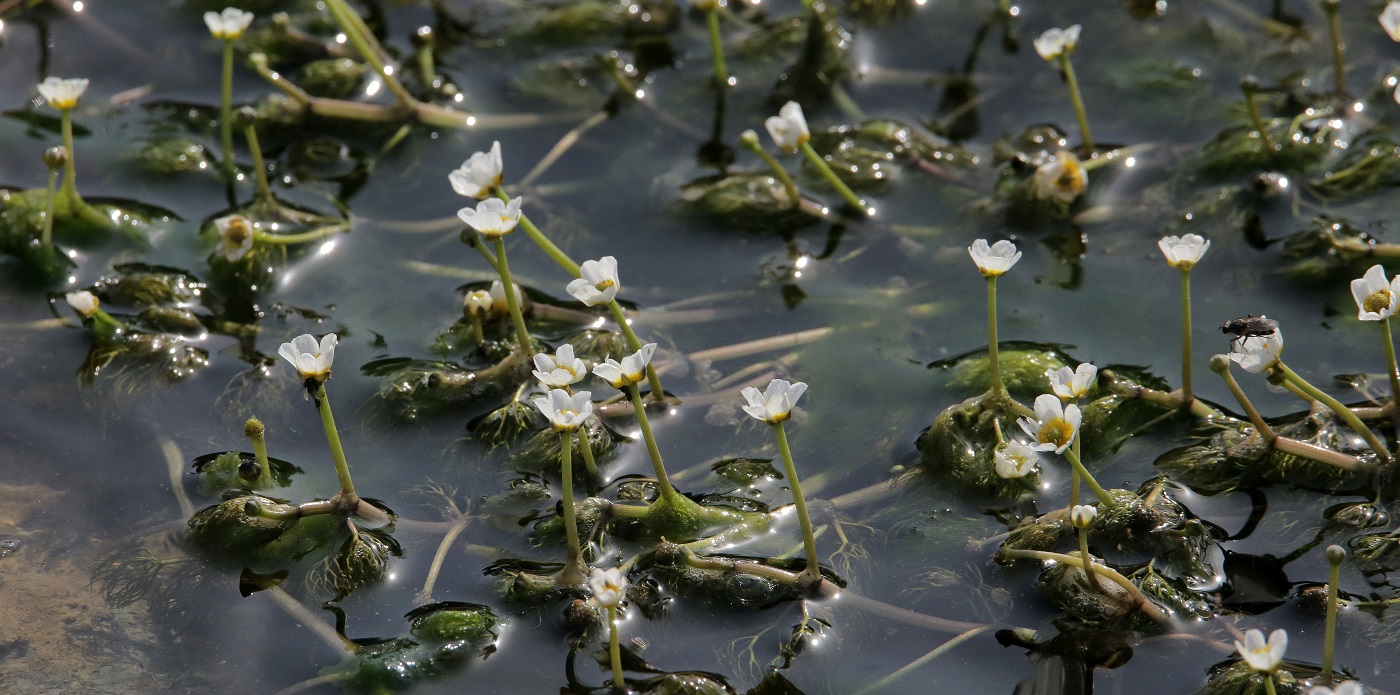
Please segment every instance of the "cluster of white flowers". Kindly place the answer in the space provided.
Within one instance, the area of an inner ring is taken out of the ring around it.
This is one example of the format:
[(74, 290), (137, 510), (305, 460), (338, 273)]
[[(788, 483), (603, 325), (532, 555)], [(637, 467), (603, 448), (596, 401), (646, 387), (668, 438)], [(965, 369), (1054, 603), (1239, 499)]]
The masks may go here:
[(639, 383), (646, 378), (647, 368), (657, 347), (657, 343), (650, 343), (645, 345), (633, 354), (625, 356), (621, 362), (608, 358), (602, 363), (595, 365), (592, 371), (595, 375), (601, 378), (617, 389), (625, 389), (630, 386)]

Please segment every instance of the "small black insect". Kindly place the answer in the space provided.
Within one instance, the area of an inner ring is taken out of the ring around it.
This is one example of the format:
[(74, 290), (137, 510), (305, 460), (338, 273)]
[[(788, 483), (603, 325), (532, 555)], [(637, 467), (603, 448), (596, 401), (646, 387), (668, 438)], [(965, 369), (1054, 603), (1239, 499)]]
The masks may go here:
[(1221, 325), (1222, 333), (1233, 335), (1238, 338), (1257, 337), (1266, 337), (1274, 334), (1279, 326), (1277, 321), (1264, 316), (1256, 317), (1248, 316), (1227, 321)]

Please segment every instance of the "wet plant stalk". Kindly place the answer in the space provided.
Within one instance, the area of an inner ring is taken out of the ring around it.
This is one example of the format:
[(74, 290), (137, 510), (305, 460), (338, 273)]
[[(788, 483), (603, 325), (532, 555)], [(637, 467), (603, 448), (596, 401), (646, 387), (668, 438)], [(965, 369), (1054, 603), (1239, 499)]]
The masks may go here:
[(654, 468), (654, 472), (659, 489), (659, 497), (668, 500), (673, 500), (677, 495), (668, 478), (643, 404), (638, 386), (634, 383), (628, 385), (628, 392), (634, 408), (637, 421), (642, 432)]
[(785, 469), (785, 475), (789, 482), (798, 516), (803, 537), (804, 550), (807, 560), (807, 565), (803, 572), (814, 581), (820, 580), (820, 570), (813, 531), (805, 500), (801, 488), (782, 421), (773, 424)]
[(1276, 365), (1286, 380), (1297, 386), (1310, 396), (1330, 408), (1364, 439), (1383, 462), (1390, 462), (1391, 456), (1385, 445), (1376, 436), (1351, 410), (1329, 395), (1313, 386), (1279, 360)]
[(1277, 695), (1274, 681), (1274, 677), (1272, 673), (1266, 675), (1265, 686), (1267, 695)]
[(245, 434), (253, 445), (255, 458), (265, 475), (271, 471), (270, 463), (268, 459), (265, 437), (265, 426), (254, 416), (245, 423)]
[(1264, 122), (1258, 107), (1256, 96), (1256, 90), (1252, 89), (1245, 89), (1245, 103), (1255, 130), (1259, 133), (1262, 142), (1267, 152), (1273, 154), (1276, 150), (1275, 145)]
[(233, 182), (236, 177), (236, 167), (233, 151), (232, 94), (232, 88), (234, 53), (232, 39), (223, 39), (220, 117), (220, 127), (223, 168), (228, 181)]
[(324, 381), (317, 386), (316, 403), (321, 416), (329, 447), (330, 447), (340, 485), (340, 494), (347, 505), (358, 501), (346, 459), (334, 420), (324, 383)]
[(585, 425), (578, 430), (578, 434), (586, 469), (591, 479), (597, 480), (599, 476), (598, 470), (594, 454), (592, 449), (588, 427)]
[(520, 309), (519, 300), (516, 295), (515, 286), (512, 280), (506, 257), (506, 251), (502, 237), (496, 236), (493, 240), (496, 252), (497, 267), (503, 283), (503, 289), (520, 349), (528, 359), (533, 355), (531, 340)]
[(722, 91), (728, 87), (729, 79), (725, 64), (719, 21), (719, 11), (717, 7), (711, 7), (705, 12), (713, 58), (716, 84), (716, 88)]
[(1065, 450), (1064, 454), (1071, 464), (1073, 468), (1080, 476), (1094, 494), (1106, 508), (1113, 508), (1118, 506), (1118, 502), (1103, 489), (1083, 465), (1079, 456), (1074, 452), (1073, 447)]
[(267, 175), (265, 164), (254, 124), (250, 121), (243, 131), (253, 160), (253, 164), (255, 187), (255, 205), (270, 207), (275, 207), (276, 203), (273, 197)]
[(567, 552), (567, 562), (565, 571), (576, 570), (582, 572), (584, 567), (575, 514), (572, 466), (572, 448), (573, 430), (562, 430), (561, 435), (561, 465), (563, 513), (568, 547)]
[(1221, 375), (1227, 386), (1259, 434), (1269, 446), (1280, 452), (1303, 457), (1353, 472), (1361, 472), (1370, 469), (1366, 464), (1355, 457), (1297, 440), (1278, 436), (1258, 412), (1236, 381), (1228, 368), (1229, 360), (1222, 355), (1217, 355), (1212, 361), (1212, 369)]
[(474, 314), (468, 317), (472, 336), (475, 345), (479, 347), (483, 345), (485, 341), (484, 337), (481, 316)]
[(811, 146), (808, 142), (804, 141), (798, 146), (802, 152), (817, 169), (821, 175), (843, 198), (851, 206), (864, 214), (869, 215), (870, 211), (862, 200), (842, 181), (822, 158)]
[(346, 231), (349, 223), (338, 223), (302, 232), (290, 234), (272, 234), (258, 230), (253, 230), (254, 238), (256, 243), (279, 245), (292, 245), (304, 243), (331, 236)]
[(621, 663), (620, 644), (617, 621), (617, 606), (607, 606), (609, 629), (609, 653), (615, 688), (620, 692), (627, 692)]
[(1188, 406), (1194, 399), (1192, 377), (1192, 327), (1190, 281), (1190, 268), (1182, 268), (1181, 273), (1181, 311), (1182, 333), (1182, 398), (1184, 406)]
[(988, 301), (987, 317), (989, 348), (989, 358), (992, 386), (992, 390), (997, 394), (1004, 396), (1008, 395), (1007, 391), (1002, 380), (999, 368), (996, 281), (996, 275), (987, 275)]
[(1400, 366), (1398, 368), (1389, 316), (1381, 320), (1385, 352), (1387, 360), (1388, 376), (1390, 381), (1392, 404), (1400, 404)]
[(1321, 669), (1321, 676), (1325, 685), (1331, 685), (1333, 681), (1333, 670), (1338, 604), (1340, 566), (1345, 557), (1345, 551), (1339, 546), (1334, 545), (1328, 547), (1326, 552), (1329, 565), (1329, 574), (1325, 626), (1323, 662)]
[[(616, 323), (627, 341), (630, 348), (634, 350), (639, 350), (643, 347), (617, 301), (613, 299), (608, 302), (608, 307)], [(646, 373), (651, 393), (651, 397), (656, 400), (664, 400), (664, 391), (655, 368), (649, 363), (646, 367)]]
[(348, 5), (344, 0), (325, 0), (326, 6), (363, 59), (372, 66), (398, 101), (407, 105), (414, 105), (416, 101), (402, 84), (393, 75), (393, 71), (384, 61), (382, 51), (361, 18)]
[(61, 119), (61, 130), (63, 146), (67, 154), (64, 171), (64, 179), (59, 191), (66, 195), (69, 205), (69, 215), (77, 215), (86, 205), (80, 195), (76, 186), (76, 166), (72, 124), (72, 108), (60, 109)]
[[(1137, 603), (1137, 607), (1156, 622), (1162, 625), (1171, 625), (1171, 619), (1164, 610), (1145, 596), (1137, 586), (1116, 570), (1105, 565), (1091, 566), (1095, 573), (1114, 582), (1124, 589)], [(1016, 559), (1030, 559), (1063, 563), (1072, 565), (1078, 563), (1078, 558), (1057, 552), (1021, 549), (1007, 549), (1002, 551), (1005, 557)]]
[(1334, 67), (1335, 94), (1338, 99), (1346, 99), (1345, 79), (1344, 46), (1341, 34), (1339, 15), (1339, 0), (1321, 0), (1322, 8), (1328, 19)]
[(1059, 59), (1061, 66), (1070, 94), (1071, 101), (1074, 108), (1083, 146), (1087, 153), (1092, 154), (1096, 148), (1090, 132), (1086, 113), (1076, 75), (1071, 62), (1068, 51), (1062, 53)]
[(1092, 589), (1097, 590), (1101, 590), (1097, 580), (1097, 573), (1094, 571), (1092, 557), (1089, 553), (1086, 528), (1076, 528), (1078, 543), (1083, 567), (1087, 581)]
[[(1072, 509), (1080, 503), (1080, 496), (1081, 478), (1077, 470), (1072, 468), (1071, 472), (1070, 497), (1069, 508)], [(1071, 450), (1076, 458), (1081, 457), (1082, 445), (1081, 447), (1082, 437), (1076, 436), (1071, 445)]]
[(55, 212), (55, 200), (57, 193), (58, 168), (50, 168), (48, 172), (46, 191), (44, 224), (41, 233), (41, 243), (44, 251), (48, 256), (53, 254), (52, 238), (53, 220)]
[(765, 150), (755, 134), (751, 137), (744, 136), (740, 142), (745, 145), (767, 164), (778, 180), (782, 184), (792, 206), (798, 206), (801, 201), (800, 193), (792, 179), (780, 162)]

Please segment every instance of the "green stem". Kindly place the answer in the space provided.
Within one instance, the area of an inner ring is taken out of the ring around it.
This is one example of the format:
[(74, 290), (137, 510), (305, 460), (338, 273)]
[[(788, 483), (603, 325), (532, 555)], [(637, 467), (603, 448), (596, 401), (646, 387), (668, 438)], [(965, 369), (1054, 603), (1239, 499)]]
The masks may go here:
[[(626, 318), (619, 303), (615, 299), (609, 301), (608, 307), (617, 325), (624, 335), (630, 347), (635, 351), (641, 349), (642, 345)], [(646, 368), (647, 379), (651, 390), (651, 397), (655, 400), (664, 400), (664, 391), (655, 368), (649, 363)]]
[(1080, 552), (1080, 557), (1082, 558), (1085, 575), (1091, 589), (1100, 590), (1097, 580), (1097, 574), (1094, 570), (1092, 559), (1088, 548), (1087, 533), (1087, 529), (1083, 528), (1077, 528), (1078, 543)]
[(1269, 132), (1264, 122), (1258, 107), (1255, 92), (1251, 89), (1245, 91), (1245, 101), (1250, 117), (1255, 129), (1259, 134), (1267, 152), (1271, 155), (1276, 152), (1276, 149)]
[(1090, 489), (1105, 507), (1112, 508), (1119, 506), (1117, 501), (1103, 488), (1099, 484), (1083, 465), (1078, 455), (1071, 449), (1066, 449), (1065, 455), (1075, 470), (1083, 479)]
[[(1116, 570), (1106, 565), (1092, 566), (1093, 572), (1116, 583), (1137, 602), (1137, 608), (1161, 625), (1172, 625), (1172, 620), (1163, 609), (1145, 596), (1137, 586)], [(1048, 551), (1017, 549), (1003, 549), (1000, 554), (1011, 559), (1032, 559), (1042, 561), (1050, 561), (1072, 565), (1078, 563), (1078, 558), (1066, 554)]]
[(785, 432), (784, 423), (780, 420), (774, 426), (780, 451), (785, 468), (785, 474), (789, 482), (802, 531), (804, 548), (807, 560), (807, 565), (804, 571), (814, 582), (821, 579), (815, 540), (810, 519)]
[(496, 251), (497, 267), (503, 283), (503, 289), (520, 348), (524, 353), (527, 359), (533, 355), (533, 351), (530, 337), (522, 315), (506, 258), (506, 252), (502, 236), (498, 236), (493, 239)]
[(987, 319), (989, 342), (989, 358), (992, 386), (994, 392), (1003, 396), (1009, 395), (1002, 380), (999, 365), (999, 353), (996, 286), (996, 275), (986, 276), (988, 292), (988, 300)]
[(340, 495), (347, 504), (358, 500), (350, 474), (347, 462), (333, 417), (324, 383), (322, 382), (317, 386), (316, 401), (322, 420), (327, 439), (332, 455), (340, 485)]
[(1383, 463), (1387, 463), (1391, 460), (1391, 456), (1387, 448), (1365, 424), (1348, 408), (1332, 397), (1313, 386), (1284, 364), (1281, 359), (1275, 363), (1286, 380), (1302, 389), (1307, 394), (1331, 409), (1367, 442)]
[(65, 193), (69, 202), (69, 215), (76, 215), (80, 213), (80, 209), (86, 206), (76, 187), (76, 163), (75, 150), (73, 142), (72, 115), (72, 108), (60, 109), (61, 117), (61, 130), (63, 145), (66, 151), (67, 155), (64, 171), (64, 179), (59, 191)]
[(1182, 268), (1181, 273), (1181, 310), (1182, 332), (1182, 399), (1184, 405), (1188, 405), (1194, 400), (1192, 378), (1192, 330), (1190, 280), (1190, 268)]
[(664, 499), (673, 499), (678, 495), (672, 486), (665, 470), (659, 450), (654, 437), (638, 387), (634, 383), (627, 386), (628, 390), (643, 437), (653, 464), (654, 472), (659, 488), (659, 496)]
[(51, 255), (53, 251), (52, 240), (53, 221), (55, 210), (56, 187), (59, 173), (57, 168), (49, 168), (46, 191), (44, 224), (41, 233), (41, 243), (46, 254)]
[(251, 418), (245, 428), (245, 433), (252, 442), (256, 461), (261, 467), (264, 476), (270, 476), (271, 468), (268, 458), (265, 438), (264, 427), (256, 418)]
[(1344, 45), (1342, 40), (1337, 2), (1326, 0), (1322, 2), (1323, 11), (1327, 14), (1331, 39), (1334, 69), (1335, 93), (1338, 99), (1346, 99), (1345, 78)]
[(586, 469), (592, 480), (598, 480), (599, 474), (594, 454), (592, 449), (588, 427), (585, 425), (579, 429), (578, 434), (585, 463)]
[[(1072, 468), (1071, 475), (1071, 483), (1069, 507), (1071, 509), (1080, 504), (1081, 482), (1081, 478), (1077, 470)], [(1082, 437), (1077, 436), (1071, 444), (1071, 450), (1076, 457), (1080, 457)]]
[(1391, 395), (1392, 403), (1400, 403), (1400, 367), (1397, 367), (1397, 363), (1389, 316), (1382, 320), (1383, 337), (1388, 369), (1388, 375), (1391, 386)]
[(326, 5), (362, 58), (374, 68), (376, 72), (383, 80), (385, 85), (402, 105), (416, 105), (416, 101), (403, 85), (392, 75), (392, 69), (387, 66), (382, 57), (382, 50), (361, 18), (346, 4), (345, 0), (325, 0)]
[(485, 342), (482, 325), (482, 321), (480, 316), (474, 314), (468, 318), (474, 343), (479, 347)]
[(626, 692), (626, 686), (623, 674), (620, 652), (620, 640), (617, 623), (617, 606), (607, 606), (609, 629), (609, 650), (615, 688), (620, 692)]
[(706, 15), (713, 58), (716, 83), (718, 89), (722, 91), (728, 87), (729, 79), (725, 64), (719, 24), (719, 12), (717, 7), (712, 7), (706, 11)]
[(1266, 674), (1265, 686), (1267, 695), (1277, 695), (1274, 683), (1273, 674)]
[(872, 210), (866, 207), (865, 203), (840, 179), (816, 151), (811, 147), (810, 143), (803, 141), (799, 147), (807, 158), (817, 169), (822, 176), (846, 201), (851, 206), (867, 215), (872, 214)]
[(1245, 412), (1248, 418), (1262, 437), (1267, 441), (1272, 442), (1277, 438), (1276, 434), (1253, 405), (1235, 379), (1226, 362), (1226, 366), (1218, 371), (1232, 394)]
[(263, 244), (284, 245), (294, 245), (313, 241), (340, 233), (347, 229), (347, 224), (341, 223), (326, 226), (303, 232), (291, 234), (272, 234), (260, 231), (254, 231), (255, 242)]
[(1071, 62), (1068, 51), (1060, 55), (1060, 62), (1069, 90), (1084, 148), (1090, 154), (1094, 153), (1095, 147), (1089, 128), (1086, 111), (1082, 99), (1076, 75)]
[(563, 430), (561, 434), (561, 456), (562, 502), (567, 544), (567, 568), (584, 568), (574, 506), (574, 499), (572, 465), (572, 430)]
[[(580, 276), (580, 270), (579, 265), (553, 243), (522, 213), (517, 226), (524, 230), (528, 236), (560, 266), (567, 270), (576, 278)], [(510, 198), (500, 186), (496, 186), (493, 190), (494, 195), (503, 201), (509, 202)]]
[(1321, 670), (1321, 674), (1324, 684), (1331, 686), (1333, 679), (1333, 670), (1337, 615), (1338, 611), (1339, 577), (1341, 562), (1344, 558), (1344, 554), (1339, 547), (1335, 554), (1329, 546), (1328, 553), (1329, 566), (1328, 599), (1326, 610), (1323, 660)]
[(250, 123), (244, 128), (244, 133), (253, 161), (255, 187), (255, 194), (254, 205), (276, 206), (267, 176), (265, 164), (254, 124)]
[(223, 39), (220, 126), (223, 166), (229, 181), (235, 180), (236, 172), (233, 150), (232, 95), (232, 85), (234, 61), (233, 39)]
[(793, 180), (779, 161), (766, 151), (756, 138), (752, 138), (750, 149), (766, 163), (783, 186), (788, 196), (790, 204), (795, 207), (799, 205), (801, 201), (800, 194)]

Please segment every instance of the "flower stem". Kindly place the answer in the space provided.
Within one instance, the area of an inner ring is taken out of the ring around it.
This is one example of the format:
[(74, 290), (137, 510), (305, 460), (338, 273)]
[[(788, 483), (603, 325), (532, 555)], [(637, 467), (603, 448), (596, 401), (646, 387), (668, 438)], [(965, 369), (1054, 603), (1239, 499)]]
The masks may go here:
[(774, 426), (780, 451), (785, 468), (785, 475), (789, 481), (803, 536), (804, 549), (807, 559), (807, 565), (803, 572), (816, 582), (821, 578), (814, 536), (810, 519), (785, 432), (784, 423), (780, 420)]
[(1397, 367), (1397, 363), (1389, 316), (1382, 320), (1383, 337), (1388, 369), (1388, 375), (1391, 386), (1391, 395), (1392, 403), (1400, 402), (1400, 367)]
[(401, 104), (412, 105), (418, 103), (407, 90), (393, 75), (393, 71), (384, 61), (382, 51), (361, 18), (346, 4), (345, 0), (325, 0), (325, 4), (363, 59), (373, 67), (377, 75), (383, 79), (385, 85)]
[(1340, 566), (1345, 557), (1345, 553), (1339, 546), (1332, 546), (1327, 549), (1327, 556), (1329, 564), (1328, 596), (1326, 610), (1323, 660), (1321, 670), (1321, 676), (1325, 685), (1331, 685), (1333, 678), (1334, 653), (1338, 604)]
[(516, 334), (518, 344), (528, 359), (533, 355), (531, 340), (525, 324), (507, 262), (504, 240), (498, 235), (492, 240), (495, 246), (497, 266), (503, 283), (503, 289)]
[[(522, 213), (518, 225), (547, 255), (559, 265), (570, 272), (576, 278), (580, 276), (579, 265), (550, 240)], [(495, 196), (505, 202), (509, 202), (510, 198), (500, 186), (495, 186), (492, 192)]]
[(1344, 45), (1341, 33), (1337, 0), (1322, 0), (1322, 8), (1328, 19), (1334, 65), (1335, 94), (1338, 99), (1346, 99), (1345, 78)]
[[(643, 347), (639, 339), (633, 331), (622, 310), (620, 305), (615, 299), (608, 302), (608, 307), (616, 323), (630, 346), (634, 350), (639, 350)], [(654, 366), (648, 363), (646, 370), (648, 382), (651, 389), (651, 397), (656, 400), (664, 400), (664, 391)]]
[(586, 469), (590, 477), (595, 480), (598, 478), (599, 474), (594, 454), (591, 445), (588, 427), (585, 425), (578, 430), (578, 434), (584, 459)]
[(252, 442), (256, 461), (261, 467), (265, 475), (270, 475), (271, 468), (268, 458), (265, 437), (265, 426), (255, 417), (250, 417), (245, 426), (245, 434)]
[(1391, 455), (1385, 446), (1367, 426), (1348, 408), (1331, 396), (1316, 388), (1294, 372), (1281, 361), (1281, 359), (1276, 362), (1278, 368), (1286, 380), (1302, 389), (1306, 393), (1332, 410), (1365, 440), (1382, 461), (1388, 463), (1391, 459)]
[(291, 234), (272, 234), (260, 231), (254, 231), (254, 238), (257, 243), (277, 245), (294, 245), (313, 241), (340, 233), (346, 230), (348, 225), (343, 223), (326, 226), (303, 232)]
[(1084, 148), (1090, 155), (1094, 152), (1095, 146), (1089, 129), (1086, 111), (1082, 99), (1076, 75), (1069, 56), (1069, 52), (1063, 52), (1060, 57), (1061, 67), (1066, 80)]
[(1266, 674), (1265, 686), (1267, 695), (1277, 695), (1275, 687), (1273, 674)]
[(573, 430), (563, 430), (561, 434), (561, 465), (563, 513), (566, 533), (566, 540), (568, 545), (566, 571), (571, 568), (576, 568), (582, 571), (583, 564), (574, 505), (572, 462), (572, 448)]
[(266, 168), (256, 131), (254, 124), (250, 121), (243, 131), (253, 160), (255, 188), (254, 205), (273, 207), (276, 205), (267, 177)]
[(232, 94), (232, 88), (234, 53), (232, 39), (223, 39), (220, 116), (220, 127), (223, 169), (229, 181), (234, 181), (236, 174), (236, 167), (233, 151)]
[(626, 686), (623, 674), (620, 652), (620, 640), (617, 622), (617, 606), (607, 606), (609, 629), (609, 653), (615, 688), (620, 692), (626, 692)]
[(57, 168), (49, 168), (46, 191), (44, 224), (41, 233), (41, 243), (45, 253), (51, 255), (53, 250), (52, 243), (52, 233), (55, 210), (56, 187), (59, 173)]
[(654, 468), (654, 472), (659, 488), (659, 496), (669, 499), (676, 497), (678, 493), (673, 488), (666, 473), (659, 450), (656, 443), (637, 384), (628, 384), (628, 391)]
[(1245, 103), (1255, 130), (1259, 133), (1266, 152), (1272, 155), (1276, 152), (1275, 145), (1259, 111), (1255, 88), (1245, 89)]
[(795, 207), (800, 204), (801, 198), (797, 187), (790, 176), (780, 162), (765, 150), (756, 137), (740, 140), (752, 151), (767, 164), (782, 185), (789, 199), (789, 204)]
[(1086, 579), (1092, 589), (1100, 590), (1097, 579), (1097, 574), (1093, 567), (1092, 557), (1088, 551), (1087, 529), (1083, 528), (1077, 528), (1078, 543)]
[(1267, 441), (1272, 442), (1277, 438), (1276, 434), (1258, 412), (1236, 381), (1228, 366), (1229, 362), (1220, 355), (1216, 355), (1216, 361), (1222, 364), (1217, 371), (1246, 414), (1249, 419), (1261, 436)]
[[(1137, 586), (1116, 570), (1105, 565), (1092, 566), (1093, 571), (1119, 585), (1137, 602), (1137, 608), (1146, 614), (1157, 623), (1164, 625), (1171, 625), (1171, 619), (1162, 608), (1146, 597)], [(1006, 557), (1013, 559), (1033, 559), (1043, 561), (1050, 561), (1072, 565), (1078, 563), (1078, 558), (1062, 553), (1016, 548), (1018, 549), (1005, 549), (1000, 552)]]
[(1188, 406), (1194, 400), (1192, 378), (1192, 330), (1190, 284), (1190, 268), (1182, 268), (1181, 273), (1181, 310), (1182, 332), (1182, 400), (1184, 406)]
[(1083, 465), (1079, 457), (1071, 448), (1064, 452), (1066, 457), (1074, 469), (1081, 477), (1095, 495), (1106, 508), (1113, 508), (1119, 506), (1118, 502), (1103, 489)]
[(800, 144), (800, 149), (807, 158), (817, 169), (822, 176), (845, 200), (849, 205), (867, 215), (871, 215), (871, 210), (864, 203), (834, 172), (816, 151), (811, 147), (810, 143), (805, 141)]
[(996, 275), (987, 275), (988, 301), (987, 318), (989, 342), (989, 358), (992, 386), (992, 391), (1005, 397), (1008, 393), (1002, 380), (999, 367), (996, 283)]
[(729, 79), (725, 64), (719, 24), (719, 14), (717, 6), (706, 10), (706, 17), (713, 58), (716, 84), (717, 88), (722, 91), (728, 87)]
[(347, 504), (358, 500), (350, 474), (347, 462), (333, 417), (324, 382), (318, 385), (315, 400), (323, 422), (323, 426), (332, 455), (340, 485), (340, 494)]
[(480, 316), (474, 314), (468, 318), (472, 335), (475, 345), (482, 346), (485, 341), (482, 325), (482, 320)]
[[(1081, 482), (1081, 477), (1076, 469), (1072, 468), (1071, 475), (1069, 509), (1080, 504)], [(1076, 457), (1079, 457), (1081, 453), (1081, 437), (1076, 436), (1075, 440), (1071, 443), (1071, 450)]]
[(61, 119), (61, 130), (63, 145), (66, 151), (67, 155), (64, 171), (64, 179), (59, 191), (66, 195), (69, 205), (69, 215), (77, 215), (85, 204), (76, 187), (76, 161), (73, 140), (72, 117), (72, 108), (60, 109)]

